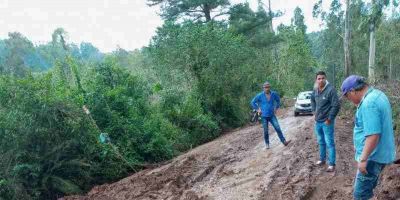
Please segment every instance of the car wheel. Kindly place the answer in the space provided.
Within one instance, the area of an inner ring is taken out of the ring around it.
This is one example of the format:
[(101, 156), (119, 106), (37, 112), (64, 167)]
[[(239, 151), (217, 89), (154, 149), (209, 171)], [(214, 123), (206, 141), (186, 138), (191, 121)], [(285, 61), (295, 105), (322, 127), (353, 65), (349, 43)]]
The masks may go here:
[(294, 116), (298, 116), (300, 114), (298, 112), (294, 112)]

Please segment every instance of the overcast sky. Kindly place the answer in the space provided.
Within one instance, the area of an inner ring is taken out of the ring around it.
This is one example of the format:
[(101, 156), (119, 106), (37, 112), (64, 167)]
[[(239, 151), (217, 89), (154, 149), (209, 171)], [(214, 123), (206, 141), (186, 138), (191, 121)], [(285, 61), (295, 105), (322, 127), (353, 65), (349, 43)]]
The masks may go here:
[[(155, 33), (156, 27), (161, 26), (163, 22), (157, 14), (160, 11), (155, 7), (150, 7), (146, 5), (146, 0), (0, 0), (0, 39), (6, 39), (8, 32), (20, 32), (37, 45), (38, 44), (50, 41), (52, 32), (59, 27), (64, 28), (69, 34), (68, 42), (79, 43), (83, 41), (91, 43), (103, 52), (111, 52), (118, 46), (127, 50), (131, 50), (148, 45), (151, 38)], [(284, 11), (285, 15), (272, 21), (275, 27), (281, 23), (289, 24), (296, 6), (299, 6), (303, 11), (308, 28), (308, 32), (315, 31), (320, 29), (320, 21), (312, 18), (312, 10), (313, 6), (317, 0), (271, 0), (273, 10), (279, 10)], [(257, 7), (257, 0), (248, 0), (253, 8)], [(245, 2), (245, 0), (231, 0), (232, 3), (236, 3)], [(327, 0), (323, 2), (331, 2)]]

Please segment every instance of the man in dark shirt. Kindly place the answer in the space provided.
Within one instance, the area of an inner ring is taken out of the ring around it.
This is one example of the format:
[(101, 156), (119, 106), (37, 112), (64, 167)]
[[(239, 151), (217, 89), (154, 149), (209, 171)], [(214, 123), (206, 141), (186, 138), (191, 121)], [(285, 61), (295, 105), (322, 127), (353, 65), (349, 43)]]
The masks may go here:
[(319, 159), (316, 164), (320, 166), (325, 165), (326, 155), (326, 149), (328, 149), (328, 165), (327, 172), (334, 172), (335, 168), (336, 160), (336, 154), (334, 136), (334, 129), (335, 119), (339, 111), (340, 107), (340, 103), (335, 89), (326, 79), (326, 75), (324, 71), (320, 71), (316, 73), (316, 87), (313, 92), (311, 99), (312, 109), (314, 113), (315, 117), (315, 132), (319, 146)]

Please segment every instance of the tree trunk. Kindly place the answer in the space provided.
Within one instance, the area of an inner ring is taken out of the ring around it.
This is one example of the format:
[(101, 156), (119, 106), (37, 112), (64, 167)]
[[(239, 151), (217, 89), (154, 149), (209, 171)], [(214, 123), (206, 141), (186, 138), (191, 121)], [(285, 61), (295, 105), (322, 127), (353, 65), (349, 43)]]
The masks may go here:
[(372, 23), (370, 25), (370, 39), (369, 56), (368, 74), (368, 77), (371, 82), (371, 83), (375, 83), (376, 79), (375, 68), (375, 25), (376, 24)]
[(346, 9), (345, 18), (346, 16), (345, 23), (345, 28), (344, 47), (344, 73), (345, 77), (349, 76), (350, 72), (351, 65), (350, 46), (351, 33), (350, 28), (350, 0), (346, 0)]
[(393, 65), (392, 60), (392, 56), (390, 53), (389, 58), (389, 70), (388, 74), (389, 72), (388, 76), (389, 80), (392, 80), (393, 78)]
[(333, 64), (333, 70), (332, 83), (335, 88), (336, 88), (336, 66), (337, 65)]
[[(268, 7), (269, 23), (267, 32), (268, 30), (270, 33), (274, 33), (272, 21), (273, 20), (273, 16), (271, 4), (271, 0), (268, 0)], [(277, 66), (279, 59), (279, 57), (277, 44), (274, 44), (273, 47), (273, 52), (274, 62)]]
[(267, 30), (271, 32), (271, 33), (275, 32), (273, 30), (273, 26), (272, 21), (273, 17), (271, 5), (271, 0), (268, 0), (269, 5), (268, 10), (269, 8), (269, 19), (270, 17), (269, 26), (269, 30)]
[(210, 22), (211, 20), (211, 9), (209, 5), (208, 4), (204, 4), (203, 9), (204, 15), (205, 13), (206, 22)]

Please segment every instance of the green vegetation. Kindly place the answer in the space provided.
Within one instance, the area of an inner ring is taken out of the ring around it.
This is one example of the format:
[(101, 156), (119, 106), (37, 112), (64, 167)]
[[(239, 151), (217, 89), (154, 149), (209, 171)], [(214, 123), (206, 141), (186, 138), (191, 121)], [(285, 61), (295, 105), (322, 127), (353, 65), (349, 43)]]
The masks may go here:
[[(90, 43), (72, 44), (65, 40), (68, 33), (60, 28), (54, 31), (51, 42), (37, 46), (19, 33), (10, 33), (8, 38), (0, 41), (0, 199), (54, 199), (66, 195), (85, 192), (94, 185), (116, 180), (152, 164), (167, 160), (196, 146), (218, 137), (223, 130), (242, 126), (248, 121), (249, 101), (261, 89), (260, 84), (268, 80), (281, 95), (289, 97), (296, 95), (299, 91), (312, 89), (315, 71), (319, 69), (327, 70), (330, 81), (337, 86), (344, 77), (343, 56), (343, 43), (340, 37), (344, 31), (344, 18), (342, 5), (335, 0), (327, 13), (316, 8), (316, 16), (321, 16), (328, 28), (320, 32), (306, 34), (307, 28), (301, 8), (297, 8), (291, 25), (280, 25), (275, 33), (272, 29), (272, 19), (283, 14), (264, 9), (262, 5), (255, 12), (246, 4), (229, 5), (228, 1), (191, 0), (187, 1), (167, 1), (161, 13), (165, 20), (148, 46), (136, 51), (117, 49), (109, 54), (103, 54)], [(379, 15), (380, 22), (376, 30), (377, 51), (376, 73), (381, 81), (400, 78), (399, 57), (394, 56), (400, 52), (400, 20), (398, 12), (389, 16)], [(351, 4), (352, 20), (352, 33), (351, 50), (352, 66), (350, 72), (368, 76), (368, 32), (361, 26), (357, 28), (366, 19), (365, 6), (361, 1), (355, 1)], [(112, 143), (100, 143), (99, 133), (108, 133)], [(202, 6), (209, 8), (193, 16), (193, 11)], [(165, 3), (163, 0), (149, 0), (150, 4)], [(226, 21), (217, 20), (222, 14), (229, 16)], [(214, 10), (220, 10), (214, 17), (209, 14)], [(394, 105), (396, 117), (399, 109), (398, 105)], [(83, 105), (89, 109), (89, 115), (84, 112)]]

